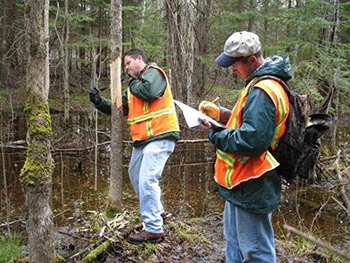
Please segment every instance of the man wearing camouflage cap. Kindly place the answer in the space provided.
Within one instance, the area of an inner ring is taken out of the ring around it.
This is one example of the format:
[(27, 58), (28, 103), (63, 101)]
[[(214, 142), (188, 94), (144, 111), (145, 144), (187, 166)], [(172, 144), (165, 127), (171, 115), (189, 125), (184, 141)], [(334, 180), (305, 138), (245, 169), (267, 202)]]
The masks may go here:
[(272, 211), (276, 209), (281, 196), (281, 180), (275, 169), (279, 164), (270, 152), (271, 149), (275, 149), (284, 131), (289, 111), (289, 103), (287, 95), (280, 83), (273, 78), (257, 81), (258, 77), (270, 75), (287, 82), (291, 77), (291, 69), (288, 57), (274, 56), (265, 60), (262, 55), (261, 44), (258, 36), (251, 32), (242, 31), (234, 33), (226, 40), (223, 52), (214, 61), (221, 67), (231, 67), (232, 73), (239, 76), (245, 83), (232, 110), (228, 110), (207, 101), (200, 102), (199, 110), (225, 125), (225, 129), (220, 131), (214, 130), (209, 122), (205, 121), (204, 125), (210, 129), (208, 136), (217, 149), (214, 178), (218, 186), (219, 194), (226, 200), (224, 215), (224, 233), (226, 241), (226, 262), (233, 263), (243, 262), (248, 263), (266, 262), (271, 263), (276, 262), (273, 227), (271, 221)]

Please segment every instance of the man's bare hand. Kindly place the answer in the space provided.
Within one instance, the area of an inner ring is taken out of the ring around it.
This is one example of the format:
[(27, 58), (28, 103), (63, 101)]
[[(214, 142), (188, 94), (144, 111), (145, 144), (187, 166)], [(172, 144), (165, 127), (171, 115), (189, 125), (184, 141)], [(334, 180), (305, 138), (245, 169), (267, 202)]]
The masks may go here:
[(212, 128), (212, 126), (210, 122), (206, 119), (200, 119), (200, 127), (206, 130), (210, 130), (208, 129)]

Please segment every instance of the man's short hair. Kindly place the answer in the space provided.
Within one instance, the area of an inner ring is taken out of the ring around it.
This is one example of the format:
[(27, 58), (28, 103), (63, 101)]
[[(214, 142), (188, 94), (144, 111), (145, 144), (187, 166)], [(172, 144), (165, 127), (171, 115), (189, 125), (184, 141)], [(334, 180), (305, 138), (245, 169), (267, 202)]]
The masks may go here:
[(237, 61), (246, 62), (248, 61), (249, 57), (254, 56), (258, 58), (262, 57), (262, 53), (260, 49), (259, 51), (254, 54), (250, 55), (246, 57), (239, 57)]
[(124, 59), (127, 55), (128, 56), (134, 59), (135, 59), (139, 56), (141, 56), (144, 62), (145, 60), (145, 63), (147, 58), (145, 54), (145, 53), (142, 49), (138, 48), (134, 48), (130, 49), (124, 53)]

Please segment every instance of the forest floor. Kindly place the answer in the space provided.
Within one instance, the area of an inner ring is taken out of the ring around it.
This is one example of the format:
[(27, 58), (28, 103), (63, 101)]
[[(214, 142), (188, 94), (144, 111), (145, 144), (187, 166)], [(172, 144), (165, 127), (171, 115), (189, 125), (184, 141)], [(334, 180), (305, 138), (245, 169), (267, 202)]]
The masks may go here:
[[(158, 244), (147, 243), (139, 245), (130, 244), (126, 240), (127, 235), (141, 229), (141, 223), (137, 212), (129, 211), (117, 215), (112, 219), (107, 219), (103, 213), (95, 211), (91, 211), (83, 217), (75, 218), (65, 226), (60, 228), (56, 233), (55, 242), (56, 251), (64, 258), (66, 263), (75, 262), (139, 262), (154, 263), (158, 262), (175, 263), (217, 263), (224, 262), (225, 254), (225, 244), (223, 234), (222, 214), (216, 213), (200, 218), (180, 218), (172, 215), (166, 220), (164, 228), (165, 236), (163, 241)], [(303, 263), (308, 262), (343, 263), (349, 262), (321, 248), (316, 245), (297, 236), (289, 235), (276, 235), (277, 263)], [(71, 111), (88, 111), (90, 106), (88, 91), (83, 94), (76, 94), (72, 96)], [(53, 112), (63, 112), (62, 100), (52, 98), (50, 102), (50, 107)], [(0, 96), (0, 108), (5, 112), (11, 112), (5, 96)], [(14, 108), (20, 110), (23, 106), (20, 100), (14, 99), (20, 94), (13, 94)], [(104, 90), (103, 95), (108, 97), (108, 92)], [(214, 97), (222, 92), (218, 92), (211, 95)], [(220, 102), (226, 98), (222, 95)]]
[[(181, 219), (171, 215), (166, 219), (164, 227), (165, 235), (163, 241), (157, 244), (147, 243), (136, 245), (128, 243), (126, 239), (128, 234), (141, 230), (142, 226), (137, 212), (127, 212), (117, 215), (112, 219), (107, 220), (103, 213), (90, 211), (91, 217), (79, 220), (68, 227), (64, 227), (59, 230), (56, 237), (56, 250), (65, 260), (64, 262), (136, 262), (159, 263), (163, 262), (170, 263), (216, 263), (225, 262), (225, 244), (223, 234), (222, 214), (214, 213), (203, 218)], [(347, 262), (334, 255), (320, 249), (314, 244), (290, 236), (283, 239), (276, 239), (277, 263), (298, 263), (315, 262), (340, 263)]]
[(204, 218), (197, 218), (186, 220), (176, 218), (171, 215), (165, 220), (164, 230), (165, 234), (162, 242), (156, 244), (147, 242), (139, 245), (131, 244), (126, 241), (126, 238), (130, 233), (140, 231), (142, 227), (140, 220), (136, 212), (126, 212), (122, 214), (118, 214), (112, 219), (107, 220), (103, 214), (95, 212), (91, 212), (91, 216), (67, 227), (63, 227), (58, 231), (56, 239), (56, 251), (67, 260), (64, 262), (165, 262), (169, 263), (178, 262), (204, 262), (224, 262), (224, 248), (222, 219), (220, 214), (216, 213)]

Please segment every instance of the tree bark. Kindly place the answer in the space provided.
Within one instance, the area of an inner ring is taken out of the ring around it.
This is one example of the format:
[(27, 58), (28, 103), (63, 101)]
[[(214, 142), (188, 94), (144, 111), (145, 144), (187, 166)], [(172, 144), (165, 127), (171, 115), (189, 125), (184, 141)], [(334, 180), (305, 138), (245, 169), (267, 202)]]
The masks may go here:
[[(326, 16), (326, 20), (333, 23), (333, 26), (329, 29), (325, 28), (322, 30), (321, 41), (322, 44), (336, 44), (338, 40), (339, 15), (339, 0), (328, 0), (333, 7), (333, 8)], [(337, 125), (337, 119), (339, 112), (339, 94), (340, 92), (337, 86), (337, 81), (340, 77), (340, 67), (338, 66), (335, 70), (332, 87), (334, 90), (335, 101), (334, 105), (335, 111), (335, 120), (331, 131), (333, 139), (333, 150), (336, 150)]]
[(334, 91), (334, 95), (335, 99), (334, 103), (335, 111), (335, 117), (331, 132), (332, 134), (332, 144), (333, 150), (336, 150), (337, 140), (337, 125), (339, 113), (339, 107), (340, 91), (338, 87), (337, 83), (340, 77), (340, 66), (338, 66), (335, 70), (335, 71), (333, 79), (333, 83), (331, 89), (335, 90)]
[[(94, 109), (95, 121), (95, 173), (94, 186), (94, 190), (97, 191), (98, 173), (97, 167), (98, 157), (98, 110)], [(97, 66), (97, 60), (98, 56), (97, 56), (95, 47), (93, 44), (92, 51), (92, 57), (91, 74), (91, 78), (90, 87), (92, 90), (95, 86), (96, 88), (97, 80), (97, 75), (96, 70)]]
[(110, 66), (111, 76), (111, 89), (112, 111), (112, 121), (111, 128), (112, 126), (111, 151), (111, 175), (109, 188), (108, 201), (109, 208), (117, 211), (121, 209), (122, 199), (122, 190), (123, 168), (122, 164), (123, 148), (123, 144), (122, 140), (123, 136), (123, 114), (121, 90), (121, 65), (122, 43), (122, 18), (121, 14), (122, 6), (121, 0), (111, 0), (111, 12), (112, 16), (111, 27), (111, 49), (112, 57)]
[(54, 165), (50, 150), (52, 133), (51, 120), (48, 104), (49, 81), (48, 76), (49, 67), (48, 60), (48, 18), (49, 0), (42, 1), (38, 0), (29, 0), (25, 2), (25, 24), (28, 62), (26, 68), (26, 84), (27, 94), (25, 110), (28, 116), (27, 127), (28, 148), (26, 161), (21, 171), (20, 178), (25, 195), (26, 221), (26, 225), (28, 237), (29, 256), (32, 262), (41, 263), (53, 262), (54, 256), (52, 229), (53, 225), (52, 214), (49, 203), (51, 193), (52, 175)]
[[(291, 57), (297, 57), (299, 53), (299, 50), (300, 46), (297, 41), (293, 49), (293, 56)], [(296, 38), (299, 39), (302, 31), (302, 29), (300, 25), (297, 25), (296, 30)], [(300, 9), (304, 8), (304, 7), (303, 3), (299, 0), (297, 0), (295, 6), (296, 9)]]
[(65, 0), (65, 20), (64, 25), (65, 23), (64, 30), (64, 55), (63, 74), (64, 94), (64, 120), (67, 122), (69, 119), (70, 114), (69, 109), (70, 102), (69, 89), (69, 55), (68, 51), (69, 33), (69, 21), (68, 4), (68, 0)]
[(205, 57), (208, 53), (209, 47), (209, 25), (208, 18), (210, 17), (212, 5), (212, 0), (197, 0), (197, 18), (196, 25), (195, 29), (196, 35), (194, 63), (194, 75), (193, 88), (197, 96), (202, 96), (204, 91), (208, 72), (207, 71), (207, 67), (205, 62)]
[(328, 0), (330, 4), (334, 7), (333, 10), (326, 15), (326, 20), (333, 23), (333, 25), (330, 29), (326, 28), (322, 28), (322, 34), (321, 43), (324, 44), (325, 42), (332, 43), (336, 43), (337, 41), (338, 36), (339, 18), (339, 0)]
[(2, 169), (3, 175), (3, 189), (5, 201), (6, 213), (6, 218), (7, 230), (9, 236), (10, 234), (10, 212), (11, 212), (10, 207), (10, 201), (8, 193), (7, 179), (6, 168), (5, 157), (3, 144), (2, 143), (0, 147), (1, 149)]
[(170, 76), (174, 97), (185, 102), (185, 103), (190, 104), (193, 99), (193, 83), (194, 61), (194, 44), (195, 40), (194, 29), (194, 9), (191, 3), (185, 0), (166, 0), (167, 33), (168, 39), (168, 46), (170, 57), (170, 67), (171, 71)]

